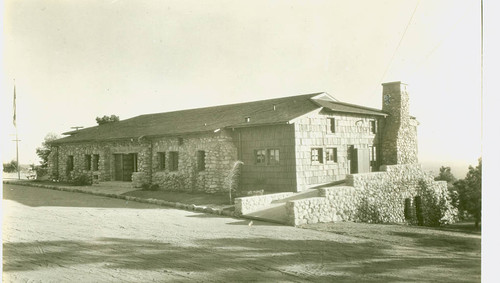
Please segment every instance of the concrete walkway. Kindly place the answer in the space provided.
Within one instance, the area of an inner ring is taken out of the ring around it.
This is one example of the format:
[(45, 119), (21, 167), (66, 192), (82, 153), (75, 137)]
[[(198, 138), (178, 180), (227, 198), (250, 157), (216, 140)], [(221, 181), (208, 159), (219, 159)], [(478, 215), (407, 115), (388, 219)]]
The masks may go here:
[(101, 193), (110, 193), (119, 195), (124, 194), (131, 191), (139, 190), (139, 188), (136, 188), (132, 187), (132, 183), (130, 182), (112, 181), (108, 181), (106, 182), (101, 182), (97, 184), (94, 184), (90, 186), (82, 186), (79, 188), (86, 190), (90, 192)]

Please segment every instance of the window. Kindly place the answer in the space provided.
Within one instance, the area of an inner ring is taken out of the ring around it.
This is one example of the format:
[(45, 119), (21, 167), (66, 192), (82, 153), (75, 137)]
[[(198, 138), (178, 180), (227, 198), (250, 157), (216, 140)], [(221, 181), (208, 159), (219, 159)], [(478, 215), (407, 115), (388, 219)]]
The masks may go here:
[(329, 128), (330, 133), (335, 133), (336, 131), (336, 123), (335, 118), (328, 118)]
[(74, 167), (74, 157), (71, 155), (69, 155), (67, 161), (67, 171), (73, 171)]
[(269, 149), (268, 152), (269, 159), (268, 160), (268, 164), (270, 165), (274, 165), (279, 164), (279, 149)]
[(377, 150), (376, 146), (369, 146), (369, 158), (371, 163), (377, 161)]
[(326, 161), (329, 162), (337, 162), (337, 148), (326, 148)]
[(157, 152), (158, 169), (160, 170), (164, 170), (166, 168), (165, 165), (166, 165), (165, 162), (165, 152)]
[(371, 120), (370, 123), (370, 129), (371, 133), (375, 134), (376, 132), (377, 134), (377, 121), (375, 120)]
[(132, 156), (133, 166), (133, 172), (138, 172), (138, 154), (136, 153), (131, 153), (133, 154), (129, 154)]
[(92, 163), (92, 170), (94, 171), (98, 171), (99, 169), (99, 156), (98, 154), (94, 154), (93, 156)]
[(255, 163), (258, 164), (265, 164), (266, 158), (266, 150), (264, 149), (258, 149), (260, 150), (255, 150)]
[(374, 146), (369, 146), (369, 159), (370, 161), (371, 171), (378, 171), (377, 151), (377, 148), (374, 144)]
[(205, 169), (205, 155), (206, 157), (205, 151), (200, 150), (198, 151), (197, 152), (197, 163), (198, 171), (204, 171)]
[(316, 162), (323, 163), (323, 149), (321, 148), (313, 148), (311, 151), (311, 160), (312, 162)]
[(178, 140), (178, 145), (183, 145), (184, 143), (184, 139), (181, 137), (179, 137)]
[(179, 159), (178, 161), (179, 155), (180, 154), (176, 151), (170, 151), (169, 154), (169, 171), (177, 171), (178, 169), (178, 165)]
[(91, 170), (91, 155), (85, 155), (85, 170)]

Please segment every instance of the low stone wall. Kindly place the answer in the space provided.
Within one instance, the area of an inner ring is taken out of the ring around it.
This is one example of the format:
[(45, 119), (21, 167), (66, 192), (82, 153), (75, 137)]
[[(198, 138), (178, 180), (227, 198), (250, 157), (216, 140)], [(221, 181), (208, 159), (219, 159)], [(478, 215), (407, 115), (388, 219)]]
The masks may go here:
[(144, 172), (133, 172), (132, 175), (132, 186), (135, 188), (140, 188), (144, 185), (149, 183), (149, 179), (148, 175)]
[(411, 206), (410, 210), (415, 211), (415, 197), (420, 197), (422, 201), (422, 225), (435, 226), (445, 223), (452, 223), (456, 217), (457, 211), (451, 205), (451, 200), (448, 194), (446, 183), (441, 181), (434, 181), (431, 175), (424, 173), (419, 164), (397, 165), (385, 166), (381, 169), (386, 171), (362, 174), (348, 175), (346, 179), (347, 186), (328, 187), (319, 189), (319, 197), (291, 201), (287, 203), (287, 212), (288, 224), (297, 225), (321, 222), (350, 221), (374, 223), (397, 223), (406, 222), (415, 223), (416, 219), (405, 216), (405, 200), (409, 199)]
[(349, 186), (336, 186), (338, 187), (324, 188), (319, 189), (319, 195), (323, 197), (327, 200), (328, 205), (332, 207), (332, 221), (336, 222), (341, 221), (354, 221), (360, 199), (363, 194), (363, 189)]
[(321, 222), (330, 222), (334, 221), (333, 216), (334, 215), (333, 208), (327, 201), (327, 199), (323, 197), (312, 197), (314, 198), (309, 198), (290, 201), (286, 203), (287, 223), (294, 226)]
[(295, 193), (291, 192), (286, 192), (284, 193), (269, 194), (267, 195), (255, 196), (236, 198), (235, 201), (235, 211), (237, 215), (247, 214), (258, 210), (264, 208), (270, 204), (274, 201), (283, 199), (291, 196)]

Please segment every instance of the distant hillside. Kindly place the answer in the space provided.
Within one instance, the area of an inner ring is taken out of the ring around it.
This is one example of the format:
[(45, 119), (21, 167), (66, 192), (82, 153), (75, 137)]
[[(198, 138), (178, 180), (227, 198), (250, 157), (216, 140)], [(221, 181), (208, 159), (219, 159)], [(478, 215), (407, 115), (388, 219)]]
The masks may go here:
[(468, 170), (469, 165), (475, 166), (478, 164), (469, 164), (466, 162), (452, 162), (432, 161), (424, 161), (420, 162), (422, 164), (422, 168), (426, 171), (430, 171), (436, 176), (439, 172), (439, 168), (442, 166), (450, 167), (453, 174), (457, 179), (461, 179), (465, 177), (468, 171)]

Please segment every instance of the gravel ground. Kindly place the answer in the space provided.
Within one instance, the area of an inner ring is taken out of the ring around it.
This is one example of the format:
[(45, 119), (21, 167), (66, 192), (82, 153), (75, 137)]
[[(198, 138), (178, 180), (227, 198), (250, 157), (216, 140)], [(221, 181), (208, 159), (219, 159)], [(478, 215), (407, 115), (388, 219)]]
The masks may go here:
[(204, 282), (276, 282), (387, 281), (417, 281), (472, 282), (481, 280), (474, 267), (467, 268), (470, 250), (461, 255), (443, 253), (421, 245), (401, 245), (378, 238), (373, 239), (322, 231), (296, 228), (261, 222), (244, 220), (168, 208), (146, 204), (82, 194), (4, 184), (3, 194), (3, 282), (183, 282), (187, 281)]

